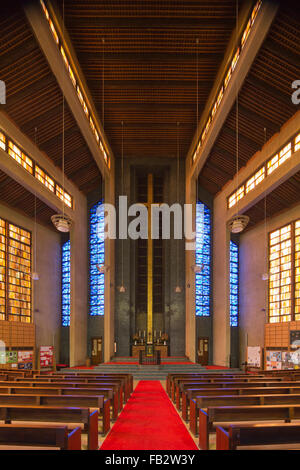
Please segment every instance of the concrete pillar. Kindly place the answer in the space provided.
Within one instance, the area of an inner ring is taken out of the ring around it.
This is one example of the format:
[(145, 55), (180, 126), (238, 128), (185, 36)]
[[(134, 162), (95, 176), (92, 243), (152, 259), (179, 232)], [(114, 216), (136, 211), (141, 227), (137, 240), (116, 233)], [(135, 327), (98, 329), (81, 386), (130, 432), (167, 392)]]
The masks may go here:
[(226, 224), (226, 198), (222, 192), (214, 201), (213, 228), (213, 320), (213, 361), (215, 365), (226, 366), (228, 367), (230, 363), (230, 307), (229, 303), (230, 285), (229, 271), (230, 253), (229, 249), (230, 243), (230, 234)]
[(86, 200), (83, 196), (81, 200), (76, 199), (77, 211), (76, 218), (70, 232), (71, 252), (71, 304), (70, 327), (70, 367), (84, 364), (87, 357), (87, 280), (88, 276), (87, 241), (87, 204)]
[[(104, 362), (109, 362), (114, 353), (114, 342), (115, 338), (114, 325), (114, 303), (115, 297), (114, 293), (115, 287), (114, 283), (115, 275), (115, 240), (106, 238), (105, 243), (105, 264), (108, 268), (105, 274), (105, 296), (104, 303), (105, 301), (104, 320)], [(106, 177), (104, 181), (105, 201), (106, 203), (115, 204), (114, 181), (114, 169), (112, 169), (111, 177)]]

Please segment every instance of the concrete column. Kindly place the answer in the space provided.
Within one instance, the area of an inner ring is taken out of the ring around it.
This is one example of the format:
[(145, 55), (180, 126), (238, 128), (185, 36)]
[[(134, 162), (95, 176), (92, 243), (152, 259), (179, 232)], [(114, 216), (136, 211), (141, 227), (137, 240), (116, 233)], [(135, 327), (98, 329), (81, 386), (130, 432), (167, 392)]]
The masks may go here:
[[(192, 361), (196, 361), (196, 327), (195, 304), (195, 274), (192, 269), (195, 264), (195, 251), (186, 250), (185, 254), (186, 270), (186, 356)], [(193, 204), (193, 231), (195, 231), (195, 221), (196, 199), (196, 183), (194, 178), (188, 175), (186, 179), (186, 204)]]
[(222, 193), (214, 199), (213, 230), (213, 323), (213, 361), (215, 365), (226, 366), (228, 367), (230, 362), (230, 308), (229, 303), (230, 283), (229, 272), (230, 253), (229, 249), (230, 241), (230, 234), (226, 224), (226, 199)]
[[(114, 341), (115, 337), (114, 328), (114, 303), (115, 297), (114, 293), (115, 287), (114, 283), (115, 281), (115, 241), (112, 239), (105, 239), (105, 264), (108, 268), (105, 274), (105, 294), (104, 333), (104, 362), (109, 362), (114, 353)], [(110, 177), (111, 178), (106, 177), (104, 181), (105, 189), (105, 203), (115, 204), (115, 197), (114, 178)], [(114, 175), (114, 167), (112, 170), (112, 175)]]
[(70, 327), (70, 367), (84, 364), (87, 357), (87, 278), (88, 274), (87, 245), (87, 204), (86, 200), (83, 196), (81, 202), (77, 201), (77, 211), (76, 218), (70, 232), (71, 252), (71, 304)]

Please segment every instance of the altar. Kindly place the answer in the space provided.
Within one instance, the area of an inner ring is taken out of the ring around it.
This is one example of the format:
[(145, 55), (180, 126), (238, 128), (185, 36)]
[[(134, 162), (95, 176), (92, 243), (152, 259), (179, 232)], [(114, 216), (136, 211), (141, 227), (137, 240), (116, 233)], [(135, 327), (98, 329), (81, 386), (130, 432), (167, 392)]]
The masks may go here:
[[(159, 351), (160, 351), (160, 356), (161, 358), (165, 358), (169, 356), (169, 348), (168, 344), (154, 344), (153, 346), (154, 352)], [(142, 351), (146, 353), (146, 345), (144, 344), (133, 344), (132, 347), (132, 357), (139, 358), (140, 351)]]
[(169, 338), (166, 333), (158, 332), (154, 331), (153, 339), (151, 333), (146, 334), (146, 332), (143, 333), (140, 331), (134, 335), (131, 346), (131, 356), (135, 358), (139, 358), (141, 350), (146, 356), (156, 355), (154, 354), (159, 351), (161, 358), (165, 358), (169, 356)]

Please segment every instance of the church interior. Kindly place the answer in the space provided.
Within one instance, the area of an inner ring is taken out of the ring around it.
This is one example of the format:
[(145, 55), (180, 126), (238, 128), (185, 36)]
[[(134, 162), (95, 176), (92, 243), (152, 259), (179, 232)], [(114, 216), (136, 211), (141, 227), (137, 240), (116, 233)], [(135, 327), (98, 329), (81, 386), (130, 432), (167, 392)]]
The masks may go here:
[(41, 0), (11, 1), (1, 5), (0, 43), (0, 450), (153, 450), (196, 451), (250, 449), (300, 449), (300, 7), (296, 0)]

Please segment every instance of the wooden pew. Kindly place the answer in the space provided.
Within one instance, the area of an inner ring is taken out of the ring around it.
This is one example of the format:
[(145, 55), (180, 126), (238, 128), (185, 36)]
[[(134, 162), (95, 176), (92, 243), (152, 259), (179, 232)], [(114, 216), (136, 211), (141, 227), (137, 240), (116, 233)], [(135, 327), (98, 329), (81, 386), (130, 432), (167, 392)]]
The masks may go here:
[(250, 375), (243, 373), (216, 373), (218, 374), (212, 373), (190, 373), (188, 374), (169, 374), (167, 378), (167, 390), (170, 396), (173, 401), (175, 400), (175, 388), (178, 382), (185, 379), (192, 380), (200, 380), (212, 378), (217, 378), (226, 379), (242, 377), (242, 378), (250, 376)]
[[(124, 390), (124, 401), (127, 401), (129, 397), (133, 390), (133, 376), (130, 374), (118, 374), (110, 373), (112, 374), (102, 373), (81, 373), (77, 372), (77, 373), (70, 372), (68, 373), (53, 373), (47, 376), (68, 379), (72, 378), (87, 379), (106, 380), (104, 379), (113, 380), (118, 380), (122, 382), (122, 386)], [(35, 374), (35, 377), (39, 378), (40, 377), (44, 377), (39, 375)]]
[(189, 422), (191, 432), (197, 435), (198, 431), (198, 427), (197, 423), (200, 409), (211, 407), (223, 406), (260, 405), (289, 405), (300, 404), (300, 392), (297, 394), (264, 394), (263, 389), (261, 394), (253, 395), (223, 395), (221, 394), (213, 396), (198, 396), (195, 400), (191, 400), (191, 409)]
[(199, 414), (199, 447), (203, 450), (209, 450), (209, 435), (214, 429), (215, 423), (226, 423), (252, 421), (282, 421), (289, 422), (293, 419), (300, 419), (300, 405), (263, 405), (261, 406), (232, 406), (212, 407), (206, 408), (208, 410), (200, 409)]
[(293, 386), (300, 386), (300, 382), (294, 381), (280, 381), (269, 379), (264, 380), (266, 381), (258, 381), (254, 380), (250, 381), (242, 381), (233, 379), (225, 382), (206, 382), (202, 381), (192, 382), (185, 381), (176, 387), (175, 401), (177, 409), (180, 410), (181, 408), (181, 400), (182, 394), (186, 389), (199, 387), (200, 388), (217, 388), (215, 387), (224, 388), (249, 388), (274, 386), (278, 387)]
[(27, 425), (0, 425), (0, 446), (19, 446), (57, 448), (61, 450), (81, 450), (81, 429), (78, 427), (72, 430), (68, 430), (67, 426), (59, 426), (51, 427)]
[(230, 425), (227, 430), (220, 426), (216, 427), (216, 450), (235, 450), (239, 446), (255, 446), (270, 445), (274, 444), (278, 445), (287, 444), (300, 444), (300, 425), (292, 424), (282, 424), (280, 425), (271, 423), (269, 424), (241, 425)]
[(98, 411), (96, 410), (91, 412), (89, 408), (67, 407), (19, 405), (0, 405), (0, 420), (5, 422), (6, 425), (16, 421), (23, 421), (63, 423), (82, 424), (83, 426), (83, 432), (87, 434), (88, 440), (88, 450), (96, 450), (99, 448), (98, 443)]
[(186, 389), (182, 396), (182, 418), (187, 422), (190, 414), (188, 409), (193, 408), (192, 413), (197, 417), (199, 408), (198, 403), (198, 397), (207, 396), (241, 395), (251, 395), (290, 394), (300, 394), (300, 387), (261, 387), (255, 388), (250, 388), (218, 388), (212, 389), (202, 388)]
[(99, 415), (102, 421), (103, 427), (102, 431), (104, 436), (109, 431), (110, 427), (110, 417), (109, 400), (105, 400), (103, 396), (69, 395), (44, 395), (40, 394), (36, 395), (24, 394), (13, 395), (7, 394), (0, 394), (0, 405), (7, 406), (13, 405), (26, 406), (37, 406), (60, 407), (75, 407), (94, 408), (99, 410)]
[(69, 383), (64, 386), (64, 384), (55, 385), (51, 383), (50, 386), (42, 384), (42, 386), (38, 386), (38, 384), (33, 384), (35, 385), (25, 383), (23, 386), (21, 382), (17, 382), (17, 386), (2, 386), (6, 383), (0, 383), (0, 394), (23, 394), (46, 395), (69, 395), (76, 394), (74, 395), (99, 396), (103, 396), (109, 399), (112, 406), (112, 419), (116, 420), (118, 416), (119, 406), (118, 394), (113, 392), (114, 391), (110, 388), (101, 387), (97, 388), (92, 388), (88, 387), (84, 388), (73, 387), (69, 387)]
[(101, 386), (104, 385), (108, 386), (117, 387), (119, 391), (119, 401), (120, 409), (121, 411), (123, 402), (126, 403), (127, 399), (123, 385), (121, 379), (115, 379), (107, 378), (101, 379), (73, 377), (63, 378), (56, 377), (50, 376), (45, 377), (25, 378), (21, 379), (16, 377), (15, 382), (19, 382), (26, 383), (24, 382), (33, 383), (53, 383), (51, 382), (60, 383), (71, 383), (80, 385), (81, 384), (90, 384), (91, 388), (93, 385), (97, 386), (97, 384)]
[[(35, 387), (62, 388), (84, 388), (88, 389), (91, 388), (104, 389), (104, 395), (111, 399), (113, 408), (116, 407), (120, 411), (122, 410), (123, 406), (122, 390), (119, 386), (119, 384), (107, 382), (84, 382), (80, 381), (76, 382), (66, 381), (63, 380), (55, 382), (47, 380), (41, 380), (32, 379), (28, 380), (6, 381), (0, 381), (0, 387), (13, 387), (18, 386), (27, 387)], [(115, 409), (114, 414), (114, 420), (117, 416), (116, 411)], [(112, 392), (112, 397), (110, 396)], [(111, 390), (111, 393), (108, 391)]]

